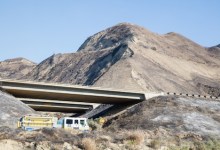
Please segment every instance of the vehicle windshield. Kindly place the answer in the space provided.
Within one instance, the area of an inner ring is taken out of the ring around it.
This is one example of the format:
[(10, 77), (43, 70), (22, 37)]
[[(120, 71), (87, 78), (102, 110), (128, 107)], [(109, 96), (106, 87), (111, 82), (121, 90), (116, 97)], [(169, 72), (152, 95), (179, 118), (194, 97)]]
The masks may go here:
[(66, 122), (66, 124), (73, 124), (73, 120), (71, 119), (67, 119)]
[(85, 124), (85, 120), (80, 120), (80, 124), (84, 126)]
[(78, 124), (78, 120), (76, 120), (75, 119), (74, 124)]

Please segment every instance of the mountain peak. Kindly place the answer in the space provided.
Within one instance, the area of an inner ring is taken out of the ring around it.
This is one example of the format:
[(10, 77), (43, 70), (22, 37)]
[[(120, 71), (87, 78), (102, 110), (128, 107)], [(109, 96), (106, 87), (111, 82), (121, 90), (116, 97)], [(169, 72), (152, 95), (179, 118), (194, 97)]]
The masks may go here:
[(9, 62), (16, 62), (14, 61), (18, 62), (16, 61), (21, 61), (25, 59), (26, 58), (20, 57), (16, 57), (18, 58), (7, 59), (4, 61)]
[(96, 51), (107, 48), (110, 46), (117, 46), (128, 38), (132, 37), (132, 33), (131, 30), (133, 26), (131, 24), (125, 23), (120, 23), (115, 26), (108, 28), (107, 29), (97, 33), (92, 36), (91, 36), (82, 44), (78, 50), (79, 51)]
[(8, 59), (2, 62), (13, 63), (17, 63), (22, 62), (31, 64), (35, 65), (37, 64), (25, 58), (21, 57), (17, 57), (17, 58)]
[(24, 76), (25, 75), (29, 72), (33, 70), (32, 69), (36, 66), (36, 64), (24, 58), (20, 57), (17, 58), (9, 59), (8, 59), (4, 61), (0, 62), (0, 66), (1, 78), (10, 79), (17, 79)]
[(130, 31), (131, 32), (137, 29), (142, 30), (142, 29), (146, 30), (146, 29), (138, 25), (130, 23), (124, 22), (123, 23), (119, 23), (114, 26), (111, 27), (107, 29), (108, 31), (108, 29), (111, 30), (115, 30), (123, 28), (124, 28), (128, 29), (124, 31)]
[[(182, 35), (178, 33), (174, 32), (170, 32), (164, 35), (168, 38), (175, 39), (173, 38), (177, 38), (183, 40), (189, 40), (189, 39)], [(190, 39), (190, 41), (191, 41), (191, 40)]]
[(139, 26), (134, 24), (128, 23), (120, 23), (112, 27), (106, 29), (91, 36), (82, 44), (78, 50), (79, 51), (97, 51), (103, 49), (105, 49), (111, 47), (116, 47), (122, 44), (126, 44), (128, 41), (132, 41), (133, 37), (136, 36), (143, 34), (153, 34), (149, 31), (148, 31), (142, 27)]

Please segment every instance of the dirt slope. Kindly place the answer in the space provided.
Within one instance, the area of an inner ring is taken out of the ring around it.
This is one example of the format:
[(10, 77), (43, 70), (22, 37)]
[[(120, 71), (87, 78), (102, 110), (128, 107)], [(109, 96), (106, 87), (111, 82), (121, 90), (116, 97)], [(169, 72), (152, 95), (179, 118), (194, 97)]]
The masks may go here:
[(26, 59), (22, 58), (16, 58), (14, 59), (10, 59), (0, 62), (0, 78), (5, 78), (14, 79), (23, 77), (25, 75), (31, 71), (36, 65), (36, 64)]
[(25, 115), (30, 114), (34, 114), (35, 112), (35, 111), (20, 101), (14, 98), (14, 97), (0, 91), (0, 107), (1, 105), (0, 112), (0, 126), (6, 126), (14, 128), (18, 127), (17, 126), (17, 122), (19, 118)]
[[(16, 128), (17, 126), (17, 122), (19, 118), (27, 114), (33, 114), (36, 112), (28, 106), (23, 103), (12, 96), (0, 91), (0, 107), (1, 105), (0, 112), (0, 126), (7, 126), (12, 128)], [(10, 59), (0, 62), (0, 79), (17, 79), (22, 77), (32, 70), (36, 65), (36, 64), (26, 59), (22, 58), (16, 58), (14, 59)]]
[(21, 79), (24, 79), (40, 81), (61, 82), (74, 84), (91, 85), (110, 88), (139, 90), (150, 91), (161, 91), (201, 93), (206, 93), (203, 86), (219, 87), (220, 79), (220, 59), (208, 49), (207, 49), (176, 33), (170, 33), (163, 35), (156, 34), (136, 25), (126, 23), (122, 23), (102, 31), (90, 37), (84, 42), (76, 53), (66, 54), (58, 54), (50, 57), (41, 63), (31, 72)]
[(106, 127), (107, 130), (115, 131), (120, 130), (126, 129), (130, 130), (134, 129), (153, 130), (159, 128), (163, 128), (166, 130), (171, 132), (171, 134), (192, 133), (197, 135), (207, 137), (205, 136), (220, 138), (220, 101), (216, 101), (198, 98), (180, 97), (168, 96), (170, 97), (164, 97), (159, 97), (150, 99), (138, 104), (127, 112), (123, 114), (115, 119), (111, 120)]
[[(3, 147), (11, 150), (34, 149), (40, 149), (44, 150), (53, 149), (79, 150), (84, 149), (82, 142), (86, 137), (90, 139), (86, 145), (89, 145), (89, 148), (95, 147), (99, 150), (105, 149), (120, 150), (131, 150), (136, 149), (140, 150), (165, 149), (193, 149), (197, 150), (204, 149), (219, 149), (220, 143), (220, 101), (216, 101), (204, 99), (184, 97), (178, 97), (170, 96), (168, 97), (159, 97), (150, 99), (138, 104), (124, 114), (107, 122), (104, 129), (98, 128), (96, 130), (89, 132), (84, 132), (76, 130), (68, 130), (52, 128), (46, 128), (31, 132), (18, 129), (12, 129), (4, 127), (0, 127), (0, 149)], [(92, 147), (91, 142), (95, 142)], [(94, 126), (94, 121), (92, 121)]]

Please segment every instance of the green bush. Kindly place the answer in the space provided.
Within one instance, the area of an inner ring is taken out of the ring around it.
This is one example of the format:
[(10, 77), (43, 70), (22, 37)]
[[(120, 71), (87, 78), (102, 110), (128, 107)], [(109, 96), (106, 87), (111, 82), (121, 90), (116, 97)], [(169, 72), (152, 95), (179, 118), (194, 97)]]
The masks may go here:
[(93, 130), (101, 130), (102, 128), (102, 127), (96, 120), (90, 119), (89, 118), (88, 123), (89, 127)]

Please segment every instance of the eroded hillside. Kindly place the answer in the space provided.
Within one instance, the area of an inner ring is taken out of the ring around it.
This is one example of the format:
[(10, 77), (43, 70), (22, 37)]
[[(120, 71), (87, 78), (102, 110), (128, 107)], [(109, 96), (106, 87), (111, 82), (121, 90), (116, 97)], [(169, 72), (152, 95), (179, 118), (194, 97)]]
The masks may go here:
[(115, 150), (128, 150), (139, 149), (143, 150), (162, 149), (188, 149), (186, 150), (195, 149), (219, 149), (220, 143), (219, 138), (220, 140), (220, 102), (215, 100), (210, 100), (199, 98), (195, 98), (171, 96), (162, 96), (158, 97), (155, 97), (137, 104), (122, 114), (111, 119), (102, 127), (93, 120), (90, 120), (90, 124), (93, 129), (91, 132), (84, 132), (77, 130), (68, 130), (53, 128), (45, 128), (30, 132), (31, 131), (25, 131), (18, 129), (12, 129), (5, 127), (0, 127), (0, 147), (6, 147), (11, 150), (36, 149), (40, 149), (44, 150), (51, 149), (81, 150), (89, 149), (106, 150), (110, 149)]
[(25, 79), (39, 81), (61, 82), (66, 83), (86, 85), (91, 85), (110, 88), (139, 90), (150, 91), (163, 91), (201, 93), (206, 93), (203, 86), (219, 87), (220, 79), (220, 61), (217, 56), (217, 52), (213, 52), (176, 33), (170, 33), (163, 35), (156, 34), (136, 25), (126, 23), (122, 23), (102, 31), (88, 38), (80, 47), (76, 53), (66, 54), (58, 54), (50, 57), (41, 63), (31, 72), (21, 79)]
[(13, 79), (17, 79), (22, 77), (28, 73), (33, 70), (33, 69), (36, 65), (36, 64), (24, 58), (17, 58), (13, 59), (10, 59), (0, 62), (0, 77), (3, 78)]
[(125, 129), (129, 130), (137, 128), (144, 130), (154, 130), (158, 128), (163, 128), (170, 131), (173, 134), (188, 133), (192, 133), (204, 137), (208, 136), (220, 138), (220, 114), (219, 116), (220, 108), (220, 102), (218, 101), (199, 98), (180, 97), (168, 96), (160, 96), (162, 97), (157, 97), (150, 99), (138, 104), (129, 110), (125, 113), (119, 116), (115, 119), (110, 120), (107, 126), (107, 130), (115, 131)]

